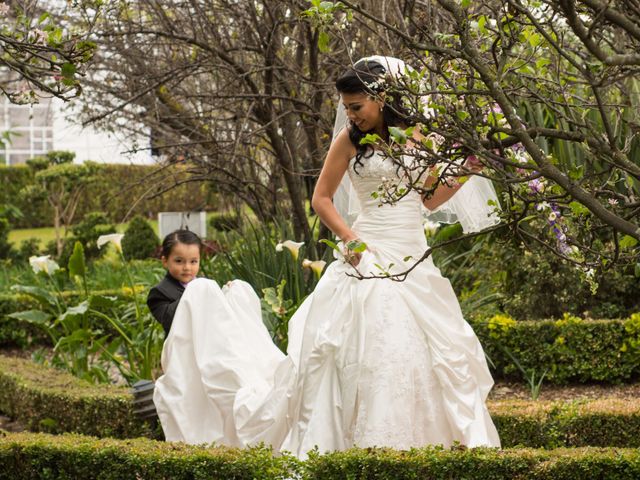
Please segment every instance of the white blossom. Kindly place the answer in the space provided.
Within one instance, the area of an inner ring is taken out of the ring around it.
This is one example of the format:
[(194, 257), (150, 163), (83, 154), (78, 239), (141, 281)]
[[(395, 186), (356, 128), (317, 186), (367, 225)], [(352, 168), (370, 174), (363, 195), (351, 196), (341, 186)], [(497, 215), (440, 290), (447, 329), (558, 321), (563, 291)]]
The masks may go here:
[(50, 254), (45, 256), (32, 256), (29, 258), (29, 262), (34, 272), (37, 273), (42, 271), (48, 273), (46, 274), (52, 275), (56, 271), (60, 269), (59, 265), (55, 261), (50, 258)]
[(98, 238), (96, 243), (98, 248), (102, 248), (103, 245), (110, 243), (114, 245), (118, 252), (122, 252), (122, 248), (121, 243), (124, 234), (110, 234), (106, 235), (102, 235)]
[(291, 240), (285, 240), (286, 241), (276, 244), (275, 250), (279, 252), (283, 251), (283, 248), (287, 248), (291, 253), (294, 259), (297, 260), (300, 247), (305, 244), (302, 242), (295, 242)]

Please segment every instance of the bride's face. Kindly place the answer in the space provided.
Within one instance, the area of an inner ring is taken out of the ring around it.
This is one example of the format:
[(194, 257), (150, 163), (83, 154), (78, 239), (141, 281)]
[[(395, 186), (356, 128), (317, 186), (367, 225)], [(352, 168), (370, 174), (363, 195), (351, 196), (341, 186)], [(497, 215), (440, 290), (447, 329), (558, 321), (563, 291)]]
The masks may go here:
[(381, 100), (376, 99), (365, 93), (341, 93), (341, 99), (345, 108), (348, 119), (362, 132), (374, 131), (380, 134), (384, 123), (381, 108), (383, 104)]

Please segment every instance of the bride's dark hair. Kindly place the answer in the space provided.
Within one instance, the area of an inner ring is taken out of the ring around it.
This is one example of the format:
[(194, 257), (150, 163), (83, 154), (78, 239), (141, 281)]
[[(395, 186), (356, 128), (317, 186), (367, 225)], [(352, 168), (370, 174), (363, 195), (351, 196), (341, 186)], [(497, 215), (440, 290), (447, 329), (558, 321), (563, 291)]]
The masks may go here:
[[(382, 64), (374, 60), (362, 59), (357, 62), (335, 81), (336, 88), (339, 93), (364, 93), (374, 97), (387, 90), (386, 69)], [(395, 126), (407, 126), (412, 124), (409, 118), (396, 95), (392, 98), (388, 95), (385, 99), (382, 112), (383, 118), (383, 140), (388, 141), (388, 127)], [(362, 158), (370, 158), (373, 154), (373, 148), (369, 145), (364, 145), (359, 142), (371, 131), (363, 132), (354, 124), (350, 122), (349, 133), (349, 139), (356, 149), (354, 168), (357, 173), (356, 166), (362, 166)]]

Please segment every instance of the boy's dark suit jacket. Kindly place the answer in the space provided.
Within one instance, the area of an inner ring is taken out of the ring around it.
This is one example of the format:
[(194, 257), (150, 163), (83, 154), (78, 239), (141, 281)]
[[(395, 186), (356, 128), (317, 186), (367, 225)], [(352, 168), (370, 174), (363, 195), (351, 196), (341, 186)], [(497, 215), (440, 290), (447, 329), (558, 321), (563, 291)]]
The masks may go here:
[(167, 273), (161, 282), (150, 290), (147, 300), (147, 304), (155, 319), (161, 323), (164, 329), (166, 335), (168, 335), (172, 324), (175, 313), (181, 297), (185, 289), (180, 282)]

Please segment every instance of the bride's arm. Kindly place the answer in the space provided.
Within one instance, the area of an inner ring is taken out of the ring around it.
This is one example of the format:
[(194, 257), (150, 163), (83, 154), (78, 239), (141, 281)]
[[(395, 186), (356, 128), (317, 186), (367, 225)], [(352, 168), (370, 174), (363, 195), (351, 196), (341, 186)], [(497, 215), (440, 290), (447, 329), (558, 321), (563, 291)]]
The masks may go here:
[[(423, 205), (429, 210), (434, 210), (447, 201), (459, 190), (462, 185), (458, 180), (458, 177), (450, 177), (445, 183), (438, 185), (433, 193), (429, 198), (423, 197)], [(482, 164), (476, 160), (467, 160), (463, 168), (464, 169), (464, 173), (471, 174), (480, 172), (483, 168)], [(437, 174), (432, 173), (428, 177), (423, 187), (427, 189), (431, 188), (438, 179)]]
[(345, 243), (358, 237), (349, 227), (333, 205), (332, 199), (348, 167), (349, 161), (355, 154), (355, 148), (349, 139), (347, 127), (341, 131), (332, 143), (326, 158), (313, 194), (312, 207), (326, 226)]

